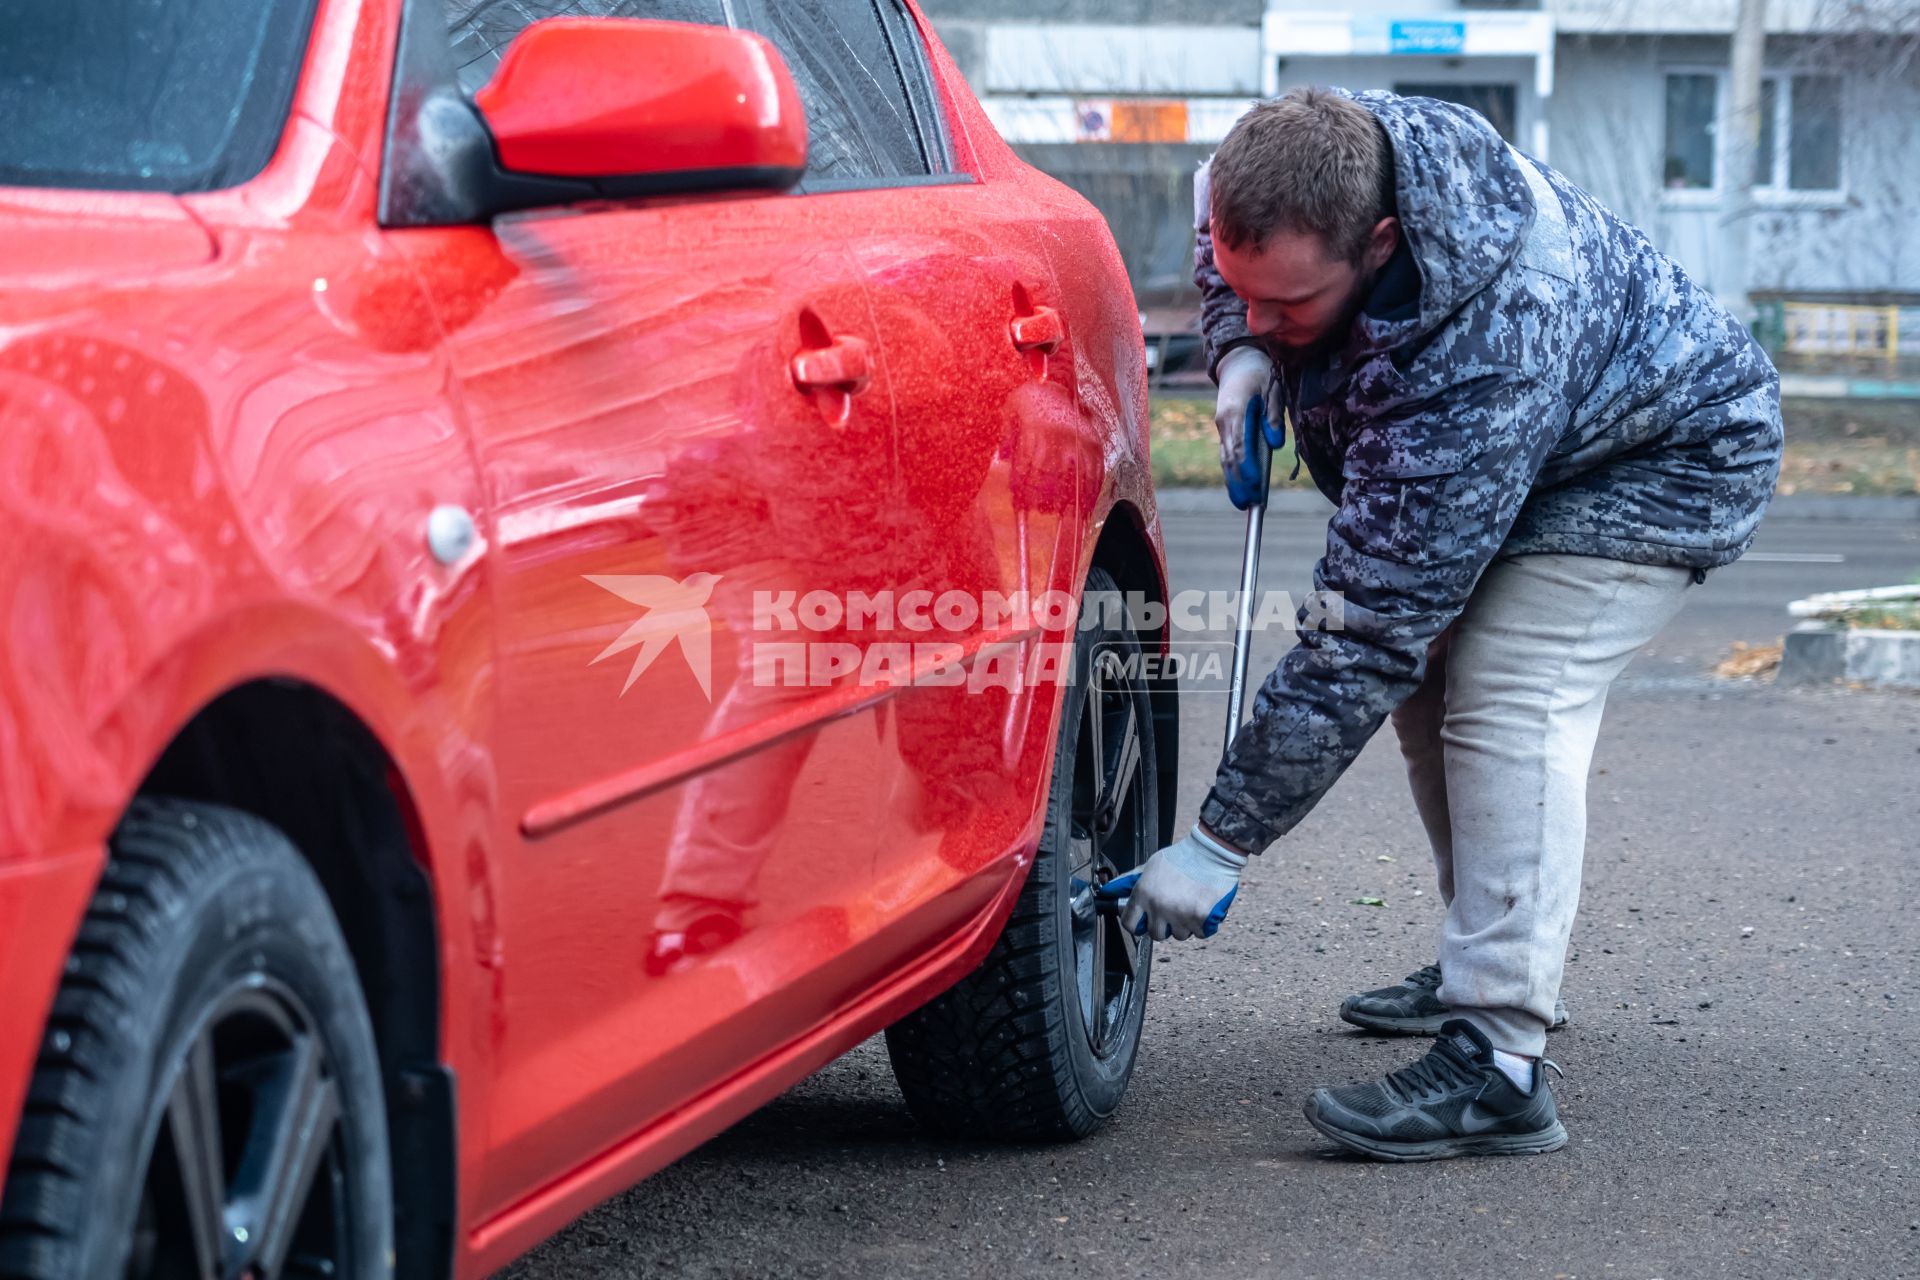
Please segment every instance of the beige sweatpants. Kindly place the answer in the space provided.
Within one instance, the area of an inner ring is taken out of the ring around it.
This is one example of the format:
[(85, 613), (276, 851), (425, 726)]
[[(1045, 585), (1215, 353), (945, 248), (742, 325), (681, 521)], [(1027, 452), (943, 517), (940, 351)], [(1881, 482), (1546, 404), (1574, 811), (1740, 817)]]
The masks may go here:
[(1570, 555), (1538, 554), (1500, 557), (1483, 575), (1465, 611), (1435, 644), (1426, 682), (1393, 716), (1418, 811), (1429, 836), (1447, 909), (1438, 955), (1444, 981), (1436, 996), (1482, 1029), (1496, 1047), (1531, 1056), (1543, 1053), (1579, 896), (1585, 840), (1587, 776), (1609, 688), (1631, 657), (1677, 613), (1693, 580), (1692, 570)]

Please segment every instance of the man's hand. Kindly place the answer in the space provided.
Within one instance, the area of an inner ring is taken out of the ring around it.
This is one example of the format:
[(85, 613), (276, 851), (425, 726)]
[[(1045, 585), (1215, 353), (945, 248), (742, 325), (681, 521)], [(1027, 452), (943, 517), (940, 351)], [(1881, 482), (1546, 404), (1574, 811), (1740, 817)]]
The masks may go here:
[(1273, 373), (1273, 364), (1267, 355), (1255, 346), (1243, 345), (1230, 350), (1221, 359), (1217, 369), (1218, 381), (1215, 422), (1220, 444), (1219, 452), (1223, 476), (1230, 475), (1239, 465), (1245, 450), (1244, 432), (1247, 406), (1253, 399), (1267, 395)]
[(1185, 838), (1153, 854), (1141, 869), (1113, 879), (1100, 889), (1108, 897), (1126, 896), (1121, 925), (1135, 934), (1146, 933), (1155, 940), (1213, 936), (1235, 897), (1248, 856), (1219, 843), (1197, 824)]

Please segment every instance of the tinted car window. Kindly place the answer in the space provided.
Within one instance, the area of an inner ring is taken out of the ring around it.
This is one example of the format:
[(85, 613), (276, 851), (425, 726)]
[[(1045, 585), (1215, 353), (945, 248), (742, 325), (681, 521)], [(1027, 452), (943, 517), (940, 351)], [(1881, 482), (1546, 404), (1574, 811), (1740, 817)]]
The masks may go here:
[(550, 17), (620, 17), (728, 25), (723, 0), (446, 0), (449, 33), (461, 87), (470, 93), (486, 85), (511, 39), (533, 22)]
[(193, 192), (231, 186), (256, 175), (271, 158), (284, 128), (312, 20), (314, 0), (0, 0), (0, 184)]
[(809, 164), (803, 187), (921, 175), (932, 171), (898, 63), (875, 0), (730, 0), (736, 23), (765, 35), (783, 54), (796, 80), (809, 120)]

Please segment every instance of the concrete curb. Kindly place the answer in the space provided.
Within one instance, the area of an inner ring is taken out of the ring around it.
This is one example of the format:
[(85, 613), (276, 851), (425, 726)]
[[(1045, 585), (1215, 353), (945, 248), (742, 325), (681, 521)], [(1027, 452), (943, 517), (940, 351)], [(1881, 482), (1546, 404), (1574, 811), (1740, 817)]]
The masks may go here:
[(1845, 681), (1871, 684), (1885, 687), (1920, 690), (1920, 632), (1844, 628), (1809, 624), (1788, 632), (1776, 681), (1782, 685), (1817, 685)]
[[(1835, 523), (1862, 522), (1920, 523), (1920, 495), (1865, 496), (1793, 494), (1774, 497), (1765, 517), (1768, 522), (1813, 521)], [(1160, 486), (1156, 492), (1159, 509), (1176, 514), (1236, 514), (1227, 500), (1222, 485), (1183, 487)], [(1327, 515), (1333, 508), (1317, 490), (1281, 490), (1270, 493), (1268, 512), (1283, 515)]]

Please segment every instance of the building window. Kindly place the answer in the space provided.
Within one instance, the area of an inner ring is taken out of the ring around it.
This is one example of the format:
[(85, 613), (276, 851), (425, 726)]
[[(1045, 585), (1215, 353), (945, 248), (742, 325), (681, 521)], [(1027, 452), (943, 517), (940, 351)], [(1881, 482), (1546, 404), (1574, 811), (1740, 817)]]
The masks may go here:
[[(1834, 193), (1841, 189), (1841, 80), (1833, 75), (1766, 74), (1762, 79), (1754, 176), (1755, 188), (1766, 193)], [(1665, 149), (1661, 184), (1669, 191), (1712, 191), (1718, 189), (1716, 156), (1721, 105), (1726, 96), (1724, 71), (1668, 72), (1666, 79)]]
[(1760, 127), (1754, 178), (1756, 187), (1773, 191), (1830, 192), (1840, 189), (1840, 110), (1841, 88), (1838, 77), (1814, 75), (1768, 76), (1763, 79), (1760, 109)]
[(1716, 186), (1716, 147), (1719, 77), (1712, 73), (1671, 73), (1666, 76), (1665, 143), (1662, 183), (1667, 190), (1711, 190)]

